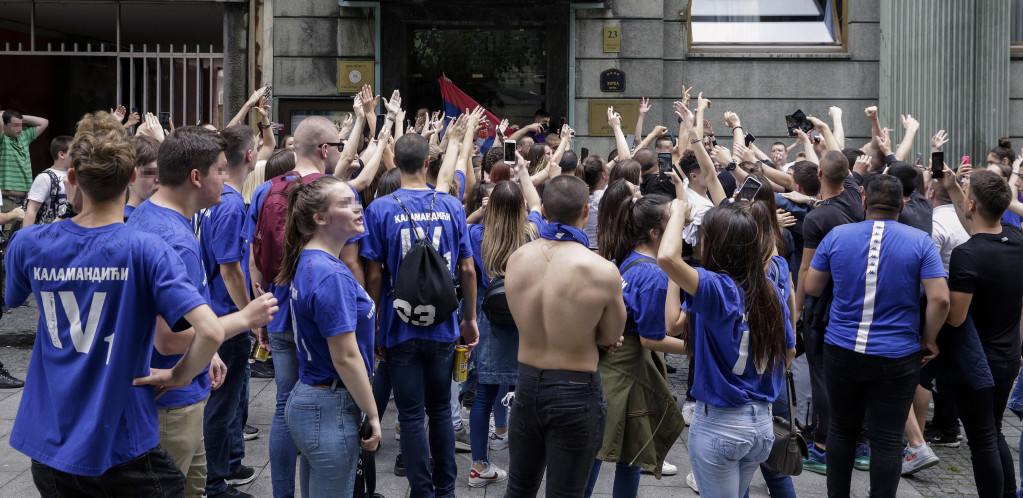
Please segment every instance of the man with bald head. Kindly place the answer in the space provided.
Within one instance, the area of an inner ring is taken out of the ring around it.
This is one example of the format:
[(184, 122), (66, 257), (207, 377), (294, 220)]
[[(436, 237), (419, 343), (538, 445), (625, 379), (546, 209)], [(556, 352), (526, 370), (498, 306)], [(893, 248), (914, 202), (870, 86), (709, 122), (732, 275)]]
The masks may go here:
[(837, 226), (864, 220), (865, 214), (859, 187), (850, 174), (849, 161), (841, 152), (832, 150), (827, 152), (821, 157), (817, 174), (821, 185), (821, 198), (816, 207), (807, 214), (803, 222), (803, 234), (804, 248), (796, 292), (796, 308), (792, 312), (803, 317), (802, 331), (811, 378), (812, 401), (815, 413), (811, 425), (814, 443), (810, 449), (810, 458), (803, 463), (805, 469), (822, 474), (826, 473), (825, 452), (828, 427), (830, 421), (823, 367), (823, 354), (824, 336), (833, 290), (830, 283), (819, 297), (806, 299), (804, 285), (811, 262), (821, 241)]
[[(268, 345), (273, 354), (275, 381), (277, 388), (277, 403), (270, 433), (270, 459), (272, 482), (275, 496), (293, 496), (297, 455), (298, 451), (284, 420), (284, 409), (288, 396), (298, 379), (298, 366), (288, 303), (287, 286), (269, 285), (274, 276), (262, 274), (255, 264), (256, 257), (252, 257), (249, 262), (250, 278), (253, 285), (260, 284), (261, 290), (253, 290), (256, 295), (267, 289), (271, 290), (285, 309), (270, 323), (264, 328), (255, 330), (261, 344)], [(294, 150), (296, 154), (296, 164), (293, 171), (299, 174), (303, 183), (308, 183), (327, 174), (332, 174), (341, 155), (338, 145), (339, 138), (337, 129), (332, 122), (320, 115), (303, 119), (294, 133)], [(242, 231), (243, 236), (251, 245), (249, 254), (256, 254), (254, 242), (259, 214), (273, 181), (269, 180), (255, 188)], [(283, 245), (283, 241), (265, 242)], [(357, 256), (357, 245), (353, 245), (353, 250)], [(362, 275), (360, 266), (358, 276)]]

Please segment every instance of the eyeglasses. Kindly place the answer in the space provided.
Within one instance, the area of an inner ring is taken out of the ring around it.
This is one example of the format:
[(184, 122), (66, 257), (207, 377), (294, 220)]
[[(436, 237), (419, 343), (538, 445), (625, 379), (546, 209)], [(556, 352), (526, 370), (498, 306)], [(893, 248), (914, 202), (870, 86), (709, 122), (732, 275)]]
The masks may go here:
[(344, 142), (338, 142), (334, 143), (322, 143), (317, 147), (321, 147), (325, 145), (328, 146), (335, 146), (339, 152), (343, 151)]

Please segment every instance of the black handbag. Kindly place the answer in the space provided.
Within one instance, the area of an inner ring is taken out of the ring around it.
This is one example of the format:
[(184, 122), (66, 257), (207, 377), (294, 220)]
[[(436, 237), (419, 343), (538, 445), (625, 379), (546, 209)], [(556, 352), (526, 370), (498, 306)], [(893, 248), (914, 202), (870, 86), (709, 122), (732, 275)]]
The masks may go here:
[(786, 369), (784, 375), (788, 398), (788, 402), (790, 417), (789, 421), (779, 416), (773, 417), (773, 427), (775, 439), (771, 452), (768, 458), (762, 465), (773, 474), (781, 476), (792, 476), (799, 475), (803, 468), (803, 459), (808, 457), (808, 448), (804, 438), (797, 430), (795, 426), (795, 408), (794, 404), (795, 392), (791, 369)]

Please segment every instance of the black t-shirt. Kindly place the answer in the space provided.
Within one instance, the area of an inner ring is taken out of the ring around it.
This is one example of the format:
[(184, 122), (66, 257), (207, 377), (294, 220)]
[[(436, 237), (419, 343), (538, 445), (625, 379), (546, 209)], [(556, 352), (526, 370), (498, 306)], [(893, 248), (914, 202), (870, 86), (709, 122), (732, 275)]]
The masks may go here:
[(836, 196), (825, 200), (822, 204), (810, 211), (804, 219), (802, 228), (803, 232), (803, 248), (815, 250), (823, 239), (834, 227), (845, 224), (864, 220), (865, 214), (858, 186), (850, 175), (843, 182), (844, 191)]
[(909, 200), (905, 202), (902, 212), (899, 214), (898, 221), (904, 224), (921, 230), (928, 234), (931, 234), (933, 225), (932, 220), (933, 209), (929, 201), (922, 195), (918, 191), (914, 190), (911, 195)]
[(1023, 303), (1023, 230), (1008, 224), (1002, 224), (1002, 232), (998, 234), (976, 234), (952, 251), (949, 266), (949, 289), (955, 292), (972, 293), (973, 297), (969, 309), (988, 360), (1011, 360), (1020, 358), (1020, 320)]
[(730, 172), (723, 170), (718, 175), (719, 182), (721, 183), (726, 198), (731, 198), (737, 188), (736, 180)]
[(640, 188), (641, 192), (644, 196), (652, 194), (661, 194), (673, 199), (677, 196), (674, 185), (667, 179), (662, 181), (658, 173), (642, 175)]

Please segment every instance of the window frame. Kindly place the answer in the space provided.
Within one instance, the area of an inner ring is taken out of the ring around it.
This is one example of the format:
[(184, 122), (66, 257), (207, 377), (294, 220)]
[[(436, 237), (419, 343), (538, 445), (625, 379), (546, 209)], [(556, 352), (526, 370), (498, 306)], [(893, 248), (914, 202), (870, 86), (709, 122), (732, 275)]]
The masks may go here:
[[(701, 44), (694, 45), (692, 35), (692, 0), (687, 4), (685, 14), (687, 55), (702, 55), (711, 54), (730, 55), (765, 54), (848, 54), (849, 5), (852, 0), (847, 0), (842, 3), (838, 40), (833, 44), (783, 43), (773, 42), (757, 43)], [(833, 17), (839, 15), (838, 8), (832, 8)], [(1019, 47), (1023, 53), (1023, 43)], [(833, 4), (836, 0), (827, 0)]]

